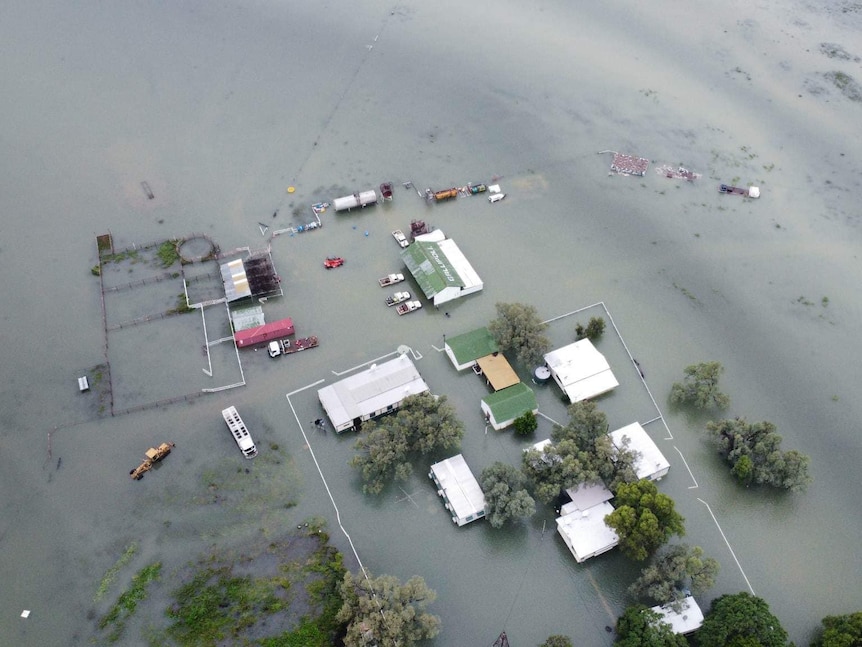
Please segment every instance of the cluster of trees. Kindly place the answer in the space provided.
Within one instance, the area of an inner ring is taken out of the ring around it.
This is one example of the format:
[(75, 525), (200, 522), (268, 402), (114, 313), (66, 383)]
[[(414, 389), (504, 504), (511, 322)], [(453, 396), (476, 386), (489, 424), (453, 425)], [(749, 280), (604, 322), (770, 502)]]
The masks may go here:
[(496, 462), (482, 471), (479, 481), (485, 496), (486, 508), (486, 518), (492, 527), (500, 529), (507, 521), (531, 516), (535, 511), (535, 502), (526, 489), (526, 479), (522, 472), (510, 464), (500, 462)]
[(605, 517), (605, 523), (618, 534), (620, 551), (633, 560), (642, 561), (657, 551), (673, 535), (685, 535), (684, 519), (675, 509), (674, 501), (669, 497), (659, 492), (654, 482), (644, 479), (636, 482), (620, 484), (615, 493), (616, 510)]
[(359, 452), (350, 461), (350, 465), (360, 470), (363, 482), (363, 491), (369, 494), (379, 494), (393, 477), (405, 481), (412, 473), (412, 458), (441, 449), (459, 447), (463, 432), (463, 425), (445, 396), (434, 396), (429, 392), (405, 397), (397, 414), (366, 423), (367, 433), (356, 441), (355, 447)]
[(605, 320), (601, 317), (591, 317), (586, 327), (579, 323), (575, 326), (576, 340), (588, 339), (593, 340), (599, 339), (605, 330)]
[[(766, 485), (803, 492), (812, 481), (809, 471), (809, 457), (795, 450), (783, 452), (780, 448), (782, 437), (776, 433), (776, 426), (769, 422), (748, 423), (744, 418), (738, 418), (708, 422), (707, 429), (714, 439), (720, 452), (730, 466), (732, 474), (744, 484)], [(686, 403), (701, 409), (713, 407), (726, 408), (730, 402), (730, 398), (719, 390), (718, 384), (719, 378), (724, 369), (718, 361), (711, 361), (685, 367), (685, 380), (673, 384), (670, 397), (673, 403)]]
[(729, 406), (730, 400), (729, 396), (721, 392), (718, 387), (719, 378), (724, 369), (720, 362), (712, 361), (689, 366), (684, 369), (685, 376), (683, 382), (677, 382), (672, 385), (670, 397), (672, 404), (690, 404), (700, 409), (706, 409), (712, 407), (725, 408)]
[(544, 355), (550, 350), (550, 341), (545, 334), (548, 326), (539, 317), (535, 308), (529, 305), (518, 303), (496, 303), (497, 318), (490, 322), (488, 329), (496, 341), (501, 351), (514, 353), (515, 357), (524, 365), (531, 366), (542, 362)]
[(753, 483), (789, 489), (793, 491), (804, 491), (812, 480), (809, 471), (809, 457), (795, 450), (781, 451), (782, 438), (776, 431), (775, 425), (766, 421), (750, 423), (743, 418), (733, 418), (708, 423), (707, 428), (717, 444), (719, 451), (731, 467), (732, 474), (740, 481), (747, 485)]
[(565, 426), (555, 425), (551, 435), (552, 442), (542, 450), (531, 449), (524, 453), (522, 464), (524, 473), (532, 485), (535, 498), (544, 503), (549, 504), (559, 495), (560, 491), (587, 482), (602, 480), (613, 490), (619, 483), (638, 480), (633, 466), (638, 457), (638, 453), (625, 447), (617, 450), (607, 434), (608, 428), (607, 417), (590, 401), (583, 401), (568, 406), (569, 421)]
[(427, 612), (426, 607), (436, 599), (436, 592), (429, 588), (421, 576), (413, 576), (403, 585), (394, 576), (384, 575), (374, 578), (368, 571), (354, 575), (348, 571), (345, 575), (339, 589), (342, 605), (336, 617), (337, 621), (344, 624), (347, 630), (342, 644), (355, 646), (368, 645), (399, 645), (408, 647), (421, 640), (432, 638), (439, 633), (441, 625), (440, 618)]
[(647, 599), (654, 605), (678, 604), (685, 596), (687, 591), (694, 595), (700, 595), (712, 587), (719, 570), (719, 564), (715, 559), (705, 556), (702, 548), (698, 546), (691, 547), (685, 544), (676, 544), (665, 548), (656, 554), (652, 563), (643, 569), (640, 576), (629, 588), (629, 594), (638, 599)]

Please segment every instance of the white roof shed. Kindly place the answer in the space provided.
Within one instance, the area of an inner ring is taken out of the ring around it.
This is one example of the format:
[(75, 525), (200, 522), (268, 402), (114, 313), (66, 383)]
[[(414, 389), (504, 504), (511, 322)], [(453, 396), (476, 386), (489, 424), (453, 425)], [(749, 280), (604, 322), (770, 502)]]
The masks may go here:
[(547, 353), (544, 358), (552, 376), (573, 403), (592, 398), (612, 390), (619, 385), (606, 359), (593, 345), (589, 339), (584, 339)]
[(618, 545), (619, 539), (615, 531), (605, 524), (604, 517), (613, 512), (614, 508), (610, 503), (604, 502), (587, 509), (564, 515), (556, 519), (558, 532), (575, 558), (579, 563), (608, 551)]
[(318, 397), (337, 433), (354, 428), (360, 423), (398, 408), (403, 400), (408, 396), (426, 392), (430, 390), (413, 363), (405, 353), (392, 360), (378, 365), (373, 365), (368, 369), (319, 390)]
[(478, 482), (472, 473), (462, 454), (459, 454), (431, 466), (429, 476), (438, 487), (438, 493), (445, 502), (445, 507), (452, 513), (452, 521), (460, 526), (485, 516), (485, 509), (486, 503), (483, 492)]
[(675, 634), (680, 634), (684, 635), (697, 630), (703, 625), (704, 619), (703, 613), (696, 601), (692, 596), (686, 596), (680, 603), (680, 611), (676, 611), (671, 604), (651, 607), (651, 610), (663, 616), (662, 620), (671, 626), (672, 630)]
[(648, 479), (654, 481), (658, 481), (668, 473), (670, 465), (656, 444), (641, 425), (636, 422), (612, 432), (609, 435), (615, 447), (622, 448), (625, 444), (625, 440), (628, 439), (628, 448), (637, 451), (640, 455), (635, 464), (635, 468), (638, 479)]

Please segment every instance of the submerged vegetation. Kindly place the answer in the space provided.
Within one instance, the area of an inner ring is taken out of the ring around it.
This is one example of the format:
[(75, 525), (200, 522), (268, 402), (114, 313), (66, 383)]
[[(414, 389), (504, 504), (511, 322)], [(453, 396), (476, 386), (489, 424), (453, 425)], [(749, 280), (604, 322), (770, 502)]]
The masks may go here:
[(107, 592), (108, 588), (112, 585), (121, 569), (128, 564), (137, 551), (138, 547), (137, 542), (133, 541), (125, 550), (119, 559), (115, 563), (105, 574), (94, 597), (94, 601), (97, 602), (102, 599)]
[(116, 642), (123, 634), (127, 621), (135, 613), (138, 603), (146, 599), (148, 595), (148, 587), (151, 582), (159, 578), (162, 566), (161, 562), (156, 562), (145, 567), (133, 577), (130, 587), (120, 595), (117, 601), (99, 622), (99, 628), (103, 630), (110, 629), (108, 636), (108, 642)]

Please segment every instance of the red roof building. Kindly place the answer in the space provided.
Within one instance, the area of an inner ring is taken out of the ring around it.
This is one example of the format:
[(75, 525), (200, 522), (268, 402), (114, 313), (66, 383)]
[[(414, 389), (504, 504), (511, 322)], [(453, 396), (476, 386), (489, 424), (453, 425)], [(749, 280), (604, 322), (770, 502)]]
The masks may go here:
[(295, 329), (291, 318), (286, 318), (274, 322), (236, 332), (234, 336), (235, 341), (238, 348), (243, 348), (255, 346), (267, 343), (271, 341), (286, 337), (295, 333)]

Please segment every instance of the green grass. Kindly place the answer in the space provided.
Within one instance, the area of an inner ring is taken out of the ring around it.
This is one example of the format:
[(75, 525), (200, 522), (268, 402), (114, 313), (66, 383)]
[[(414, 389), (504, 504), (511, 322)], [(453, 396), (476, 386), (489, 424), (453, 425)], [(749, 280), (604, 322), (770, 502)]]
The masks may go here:
[(121, 556), (112, 567), (108, 569), (103, 577), (99, 587), (94, 597), (94, 602), (101, 600), (107, 592), (107, 590), (115, 580), (118, 573), (123, 567), (127, 565), (132, 558), (136, 554), (138, 547), (138, 543), (133, 541), (125, 550)]
[(168, 268), (180, 260), (180, 256), (178, 250), (178, 240), (172, 239), (164, 242), (160, 245), (156, 254), (163, 268)]
[(99, 628), (103, 630), (112, 627), (108, 637), (109, 642), (116, 642), (122, 635), (127, 621), (135, 613), (138, 603), (146, 599), (148, 585), (153, 581), (159, 578), (162, 566), (159, 561), (143, 568), (134, 576), (130, 587), (120, 595), (117, 601), (108, 612), (99, 622)]

